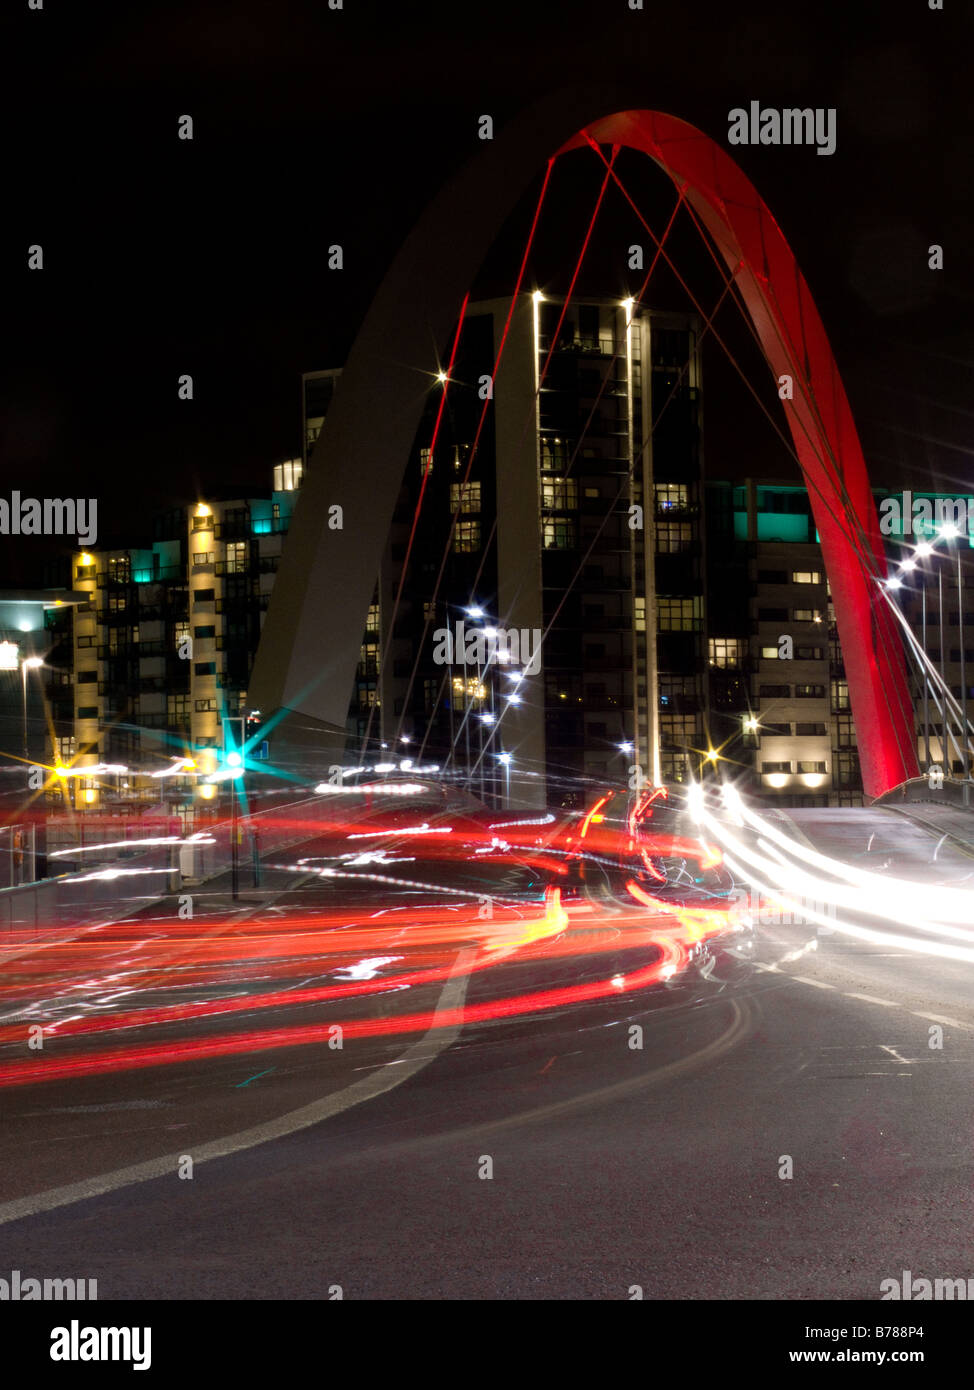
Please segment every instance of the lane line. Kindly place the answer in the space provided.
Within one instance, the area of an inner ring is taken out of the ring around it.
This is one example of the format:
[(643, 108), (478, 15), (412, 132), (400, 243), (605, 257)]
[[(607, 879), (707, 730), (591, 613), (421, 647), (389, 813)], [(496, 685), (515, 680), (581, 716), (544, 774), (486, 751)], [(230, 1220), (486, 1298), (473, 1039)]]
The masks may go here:
[(970, 1030), (971, 1025), (943, 1016), (917, 1011), (911, 1011), (915, 1017), (952, 1027)]
[[(194, 1165), (228, 1156), (289, 1135), (319, 1123), (402, 1085), (453, 1044), (461, 1032), (461, 1024), (438, 1030), (435, 1019), (429, 1030), (397, 1059), (399, 1065), (394, 1071), (390, 1066), (348, 1086), (334, 1094), (259, 1125), (201, 1145), (194, 1150), (191, 1145), (175, 1153), (1, 1204), (0, 1226), (18, 1220), (164, 1176), (176, 1176), (180, 1159), (189, 1151)], [(469, 946), (458, 955), (451, 976), (446, 980), (435, 1009), (435, 1015), (464, 1005), (469, 979), (467, 967), (477, 950)]]

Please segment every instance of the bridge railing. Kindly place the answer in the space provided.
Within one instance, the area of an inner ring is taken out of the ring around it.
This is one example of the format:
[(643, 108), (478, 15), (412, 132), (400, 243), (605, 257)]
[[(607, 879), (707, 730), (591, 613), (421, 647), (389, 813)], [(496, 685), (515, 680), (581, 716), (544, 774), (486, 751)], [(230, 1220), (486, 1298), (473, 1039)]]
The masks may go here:
[(932, 778), (928, 775), (904, 781), (874, 800), (871, 804), (877, 806), (911, 803), (924, 803), (974, 809), (974, 781), (949, 778)]

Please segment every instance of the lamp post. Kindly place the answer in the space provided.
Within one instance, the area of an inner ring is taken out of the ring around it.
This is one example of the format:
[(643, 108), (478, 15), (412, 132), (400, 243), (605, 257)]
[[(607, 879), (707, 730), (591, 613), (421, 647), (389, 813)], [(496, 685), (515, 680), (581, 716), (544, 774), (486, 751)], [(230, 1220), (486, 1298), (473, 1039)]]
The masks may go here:
[(24, 658), (21, 662), (22, 682), (23, 734), (23, 754), (25, 762), (29, 762), (28, 728), (27, 693), (27, 670), (42, 666), (44, 663), (42, 657), (31, 656)]
[(960, 701), (962, 717), (962, 776), (965, 781), (969, 780), (969, 738), (967, 708), (966, 661), (964, 645), (964, 622), (963, 579), (960, 542), (962, 534), (953, 523), (940, 527), (939, 534), (945, 541), (957, 540), (956, 573), (958, 604), (959, 661), (960, 669)]
[(505, 808), (510, 810), (510, 766), (512, 759), (512, 754), (504, 752), (498, 755), (498, 759), (504, 767), (505, 773)]

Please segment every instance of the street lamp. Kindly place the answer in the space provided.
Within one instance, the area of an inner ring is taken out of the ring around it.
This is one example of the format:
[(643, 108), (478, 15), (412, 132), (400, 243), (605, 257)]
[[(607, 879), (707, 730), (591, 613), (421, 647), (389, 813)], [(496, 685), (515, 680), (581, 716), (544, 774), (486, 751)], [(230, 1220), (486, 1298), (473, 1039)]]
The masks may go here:
[(498, 759), (505, 769), (505, 804), (508, 809), (510, 805), (510, 766), (512, 759), (512, 754), (504, 752), (498, 755)]
[(43, 658), (34, 656), (24, 658), (21, 662), (23, 705), (23, 753), (25, 761), (29, 761), (28, 738), (27, 692), (27, 670), (43, 666)]
[[(963, 581), (961, 559), (961, 548), (958, 543), (957, 551), (958, 630), (962, 721), (962, 774), (965, 781), (969, 779), (969, 753), (968, 706), (966, 678), (966, 663), (964, 643), (964, 622)], [(939, 528), (939, 535), (946, 540), (959, 540), (962, 534), (954, 524), (948, 523)], [(941, 614), (941, 628), (943, 619)]]

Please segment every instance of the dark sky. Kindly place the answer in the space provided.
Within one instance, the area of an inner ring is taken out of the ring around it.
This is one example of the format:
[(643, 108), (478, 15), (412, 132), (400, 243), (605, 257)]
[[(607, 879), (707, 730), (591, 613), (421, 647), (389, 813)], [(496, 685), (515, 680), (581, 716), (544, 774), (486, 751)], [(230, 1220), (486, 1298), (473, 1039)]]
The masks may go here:
[[(324, 0), (233, 0), (112, 5), (91, 0), (46, 0), (40, 13), (15, 0), (3, 226), (4, 322), (0, 408), (1, 494), (99, 496), (101, 541), (135, 538), (153, 509), (216, 488), (266, 487), (270, 463), (298, 450), (300, 371), (341, 363), (383, 273), (420, 212), (450, 174), (477, 155), (476, 118), (489, 111), (497, 124), (567, 83), (637, 73), (648, 106), (673, 111), (723, 141), (732, 105), (835, 106), (839, 112), (836, 154), (758, 146), (735, 151), (792, 244), (831, 335), (875, 482), (931, 473), (959, 492), (972, 483), (972, 193), (968, 65), (974, 21), (960, 0), (936, 13), (922, 0), (907, 3), (666, 5), (650, 0), (636, 13), (622, 0), (461, 4), (350, 0), (333, 12)], [(707, 456), (713, 472), (744, 472), (763, 467), (786, 461), (728, 372), (708, 357)], [(534, 270), (548, 282), (574, 254), (592, 202), (592, 175), (564, 169), (559, 222)], [(39, 583), (43, 542), (0, 538), (0, 583)], [(667, 186), (632, 170), (659, 222), (668, 212)], [(326, 247), (344, 245), (347, 267), (339, 274), (325, 270)], [(196, 400), (179, 403), (175, 382), (184, 371), (194, 375)], [(27, 246), (44, 244), (44, 272), (26, 271)], [(943, 243), (945, 271), (928, 271), (926, 247)], [(523, 219), (515, 218), (495, 265), (516, 246)], [(182, 113), (195, 118), (193, 142), (175, 138)], [(606, 235), (625, 214), (606, 203)]]

